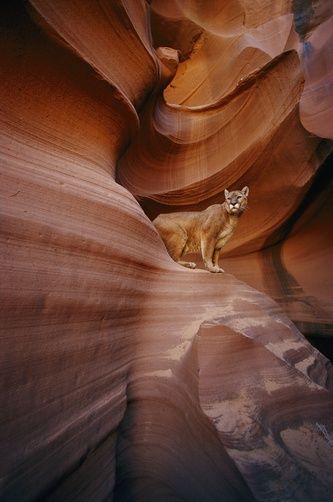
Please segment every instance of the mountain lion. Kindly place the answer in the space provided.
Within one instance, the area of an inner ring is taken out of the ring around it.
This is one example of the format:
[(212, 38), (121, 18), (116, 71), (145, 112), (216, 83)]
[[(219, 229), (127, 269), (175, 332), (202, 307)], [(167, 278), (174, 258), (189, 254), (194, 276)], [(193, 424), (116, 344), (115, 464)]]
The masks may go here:
[(202, 211), (190, 212), (178, 212), (158, 215), (153, 223), (160, 235), (169, 253), (173, 260), (182, 265), (189, 268), (195, 268), (196, 264), (193, 262), (181, 261), (182, 256), (189, 253), (201, 251), (202, 257), (206, 268), (211, 272), (225, 272), (218, 264), (219, 255), (222, 248), (229, 240), (234, 232), (240, 217), (247, 207), (247, 198), (249, 193), (249, 189), (246, 185), (241, 191), (224, 191), (226, 201), (222, 204), (214, 204)]

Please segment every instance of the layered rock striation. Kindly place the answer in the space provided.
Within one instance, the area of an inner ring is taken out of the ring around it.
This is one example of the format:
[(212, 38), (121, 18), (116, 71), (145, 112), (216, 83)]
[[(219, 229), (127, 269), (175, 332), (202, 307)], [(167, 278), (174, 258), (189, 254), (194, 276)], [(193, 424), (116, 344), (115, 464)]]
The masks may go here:
[[(138, 1), (17, 0), (3, 3), (0, 22), (1, 56), (0, 116), (1, 272), (1, 501), (62, 500), (173, 501), (329, 500), (332, 488), (333, 430), (332, 366), (328, 359), (304, 338), (304, 334), (327, 341), (331, 335), (332, 309), (330, 267), (332, 241), (329, 231), (332, 212), (331, 156), (332, 72), (331, 7), (325, 2), (254, 2)], [(171, 260), (150, 220), (161, 211), (200, 209), (222, 201), (224, 188), (237, 188), (250, 185), (250, 206), (222, 258), (225, 275), (185, 269)]]

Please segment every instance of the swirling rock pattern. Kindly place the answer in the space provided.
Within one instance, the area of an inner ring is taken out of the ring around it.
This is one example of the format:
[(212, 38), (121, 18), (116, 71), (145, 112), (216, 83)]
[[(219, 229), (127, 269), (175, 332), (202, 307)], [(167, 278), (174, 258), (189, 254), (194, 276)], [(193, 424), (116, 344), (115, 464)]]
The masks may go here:
[[(178, 501), (295, 501), (329, 500), (332, 488), (333, 432), (332, 364), (301, 335), (331, 336), (332, 307), (329, 271), (332, 243), (328, 230), (332, 213), (330, 171), (331, 66), (330, 9), (326, 2), (248, 1), (140, 1), (15, 0), (4, 2), (0, 20), (1, 62), (0, 110), (1, 282), (1, 501), (53, 500)], [(181, 268), (170, 259), (150, 220), (159, 211), (200, 208), (221, 200), (223, 189), (245, 184), (251, 188), (250, 205), (224, 255), (225, 275)]]

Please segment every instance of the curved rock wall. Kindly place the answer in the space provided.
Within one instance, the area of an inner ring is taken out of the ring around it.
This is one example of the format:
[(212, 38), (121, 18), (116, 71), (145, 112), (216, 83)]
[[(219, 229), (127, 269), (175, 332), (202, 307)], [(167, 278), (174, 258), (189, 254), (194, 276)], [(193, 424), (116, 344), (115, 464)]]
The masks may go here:
[[(205, 2), (89, 1), (5, 1), (0, 21), (2, 83), (0, 87), (1, 257), (1, 497), (1, 501), (72, 500), (162, 500), (328, 500), (332, 486), (333, 376), (331, 363), (306, 340), (290, 319), (306, 334), (330, 336), (331, 309), (328, 264), (331, 256), (330, 221), (330, 157), (320, 169), (331, 148), (329, 127), (323, 129), (323, 118), (329, 115), (331, 67), (325, 63), (333, 50), (326, 29), (332, 19), (325, 2), (314, 2), (303, 11), (298, 2), (213, 2), (208, 9)], [(159, 212), (203, 207), (220, 200), (223, 189), (244, 184), (251, 186), (250, 207), (225, 253), (225, 275), (184, 269), (172, 262), (149, 219)]]

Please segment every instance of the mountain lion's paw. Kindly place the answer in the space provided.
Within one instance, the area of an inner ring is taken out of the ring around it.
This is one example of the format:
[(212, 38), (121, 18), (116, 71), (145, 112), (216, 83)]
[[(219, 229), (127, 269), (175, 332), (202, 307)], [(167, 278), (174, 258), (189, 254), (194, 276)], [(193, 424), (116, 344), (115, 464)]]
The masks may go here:
[(218, 266), (212, 266), (214, 267), (210, 267), (208, 270), (213, 273), (223, 273), (224, 271), (223, 269)]
[(188, 263), (187, 267), (191, 269), (195, 269), (196, 267), (196, 263), (192, 262), (188, 262)]

